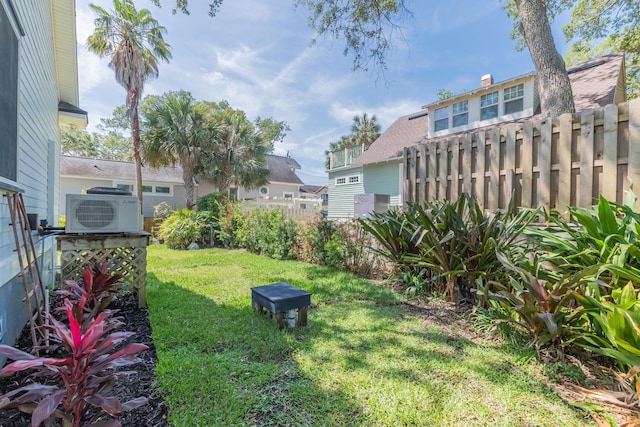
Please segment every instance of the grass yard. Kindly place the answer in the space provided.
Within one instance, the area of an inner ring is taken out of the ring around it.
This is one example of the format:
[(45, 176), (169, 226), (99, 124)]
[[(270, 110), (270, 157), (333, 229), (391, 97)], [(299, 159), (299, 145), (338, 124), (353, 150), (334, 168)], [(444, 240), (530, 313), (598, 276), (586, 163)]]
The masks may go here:
[[(319, 266), (292, 261), (279, 261), (235, 250), (210, 249), (195, 251), (174, 251), (160, 245), (148, 248), (148, 293), (150, 317), (158, 356), (157, 375), (158, 385), (169, 407), (169, 424), (178, 426), (288, 425), (295, 426), (399, 426), (413, 425), (436, 426), (571, 426), (590, 425), (583, 415), (571, 409), (549, 390), (542, 379), (536, 377), (528, 361), (496, 344), (479, 344), (440, 327), (427, 325), (419, 317), (410, 314), (399, 295), (350, 274)], [(250, 287), (283, 281), (313, 293), (308, 326), (291, 330), (279, 330), (268, 318), (252, 312)]]

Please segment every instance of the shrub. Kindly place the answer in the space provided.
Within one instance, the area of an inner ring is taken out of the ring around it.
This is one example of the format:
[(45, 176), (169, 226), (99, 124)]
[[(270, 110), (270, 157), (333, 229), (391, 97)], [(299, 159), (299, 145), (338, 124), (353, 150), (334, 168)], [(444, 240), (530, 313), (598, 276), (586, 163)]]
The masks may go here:
[(218, 241), (225, 247), (242, 247), (242, 244), (239, 232), (242, 228), (245, 218), (245, 214), (243, 213), (241, 204), (234, 202), (225, 205), (218, 218), (218, 228), (215, 230)]
[(221, 211), (224, 211), (224, 208), (228, 202), (226, 197), (220, 193), (210, 193), (206, 195), (199, 198), (196, 205), (198, 211), (208, 211), (213, 212), (215, 217), (219, 217)]
[(83, 274), (83, 279), (79, 283), (72, 280), (68, 280), (63, 283), (70, 289), (61, 289), (53, 292), (67, 298), (74, 305), (79, 304), (83, 300), (87, 302), (82, 304), (89, 319), (95, 318), (98, 314), (106, 309), (108, 305), (116, 299), (118, 294), (124, 286), (122, 274), (112, 274), (107, 271), (107, 261), (101, 263), (95, 262), (88, 266)]
[(210, 213), (206, 212), (197, 212), (184, 209), (176, 212), (165, 220), (160, 226), (159, 230), (160, 236), (168, 246), (174, 249), (185, 249), (190, 243), (194, 242), (204, 244), (212, 244), (212, 238), (217, 219)]
[[(82, 318), (85, 298), (73, 305), (67, 298), (64, 302), (69, 323), (69, 327), (49, 315), (51, 338), (59, 342), (50, 351), (61, 349), (63, 357), (38, 357), (6, 345), (0, 345), (0, 355), (14, 361), (0, 370), (0, 376), (7, 376), (19, 371), (32, 370), (34, 377), (46, 378), (57, 377), (62, 381), (64, 387), (34, 383), (13, 390), (0, 397), (0, 410), (15, 408), (32, 415), (32, 426), (39, 426), (44, 422), (52, 418), (61, 419), (64, 427), (78, 427), (82, 425), (91, 425), (100, 418), (109, 415), (117, 418), (127, 411), (148, 403), (148, 398), (140, 397), (124, 403), (108, 394), (114, 387), (118, 376), (124, 374), (113, 372), (114, 368), (126, 366), (141, 362), (135, 355), (149, 348), (144, 344), (130, 343), (119, 349), (114, 351), (115, 347), (134, 334), (127, 332), (113, 332), (124, 324), (112, 318), (113, 311), (105, 310), (83, 326)], [(103, 420), (102, 425), (120, 425)]]
[(261, 210), (255, 207), (247, 214), (242, 223), (237, 230), (237, 238), (240, 245), (255, 253), (278, 259), (292, 259), (296, 226), (294, 221), (286, 217), (282, 211), (278, 209)]

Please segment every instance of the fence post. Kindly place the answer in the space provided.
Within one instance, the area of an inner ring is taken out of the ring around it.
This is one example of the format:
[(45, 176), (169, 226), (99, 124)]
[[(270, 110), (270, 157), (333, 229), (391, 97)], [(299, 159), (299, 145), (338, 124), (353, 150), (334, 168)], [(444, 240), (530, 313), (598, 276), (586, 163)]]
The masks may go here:
[[(640, 99), (635, 99), (629, 103), (629, 148), (628, 171), (628, 175), (631, 182), (635, 187), (634, 191), (637, 195), (640, 189)], [(640, 197), (636, 202), (636, 210), (640, 212)]]
[(579, 152), (580, 152), (580, 186), (578, 190), (578, 206), (585, 208), (590, 208), (593, 204), (593, 176), (594, 170), (593, 166), (594, 154), (594, 115), (593, 110), (584, 110), (581, 115), (581, 140)]
[(618, 105), (612, 104), (604, 107), (604, 130), (603, 153), (602, 191), (603, 195), (607, 200), (611, 200), (620, 202), (623, 200), (617, 200), (618, 170)]
[(550, 118), (546, 118), (540, 125), (540, 139), (538, 148), (539, 154), (539, 158), (538, 167), (539, 165), (538, 205), (548, 211), (550, 210), (551, 192), (551, 152), (552, 130), (552, 122)]
[(527, 121), (523, 126), (521, 151), (520, 155), (522, 172), (521, 183), (522, 190), (521, 197), (521, 203), (523, 207), (532, 207), (532, 187), (533, 165), (533, 125), (531, 121)]
[(559, 173), (558, 174), (558, 199), (556, 202), (556, 207), (560, 213), (564, 215), (568, 212), (568, 208), (571, 203), (571, 192), (572, 160), (571, 155), (573, 116), (570, 112), (560, 116), (559, 121), (559, 135), (557, 148), (558, 152)]

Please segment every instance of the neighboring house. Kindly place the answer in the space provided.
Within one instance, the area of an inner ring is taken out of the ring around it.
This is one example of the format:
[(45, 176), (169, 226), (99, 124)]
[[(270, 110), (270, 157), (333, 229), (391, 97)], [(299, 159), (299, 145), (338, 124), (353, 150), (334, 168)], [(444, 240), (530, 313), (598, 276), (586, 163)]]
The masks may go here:
[(306, 200), (320, 200), (321, 206), (324, 209), (326, 209), (328, 205), (328, 185), (316, 186), (318, 185), (305, 185), (300, 189), (301, 193), (301, 199)]
[[(24, 0), (18, 1), (0, 0), (0, 125), (0, 143), (2, 155), (0, 162), (0, 185), (2, 192), (22, 190), (27, 213), (37, 214), (39, 220), (47, 220), (49, 224), (58, 225), (59, 192), (60, 125), (86, 127), (87, 113), (76, 107), (79, 101), (76, 47), (75, 0)], [(0, 200), (0, 331), (1, 343), (13, 344), (28, 318), (15, 242), (6, 197)], [(50, 237), (36, 244), (37, 253), (41, 256), (43, 277), (46, 283), (52, 276), (51, 252), (55, 250), (54, 238)], [(38, 241), (39, 237), (34, 235), (33, 240)]]
[[(134, 196), (136, 192), (135, 185), (136, 179), (134, 163), (130, 162), (62, 156), (60, 175), (60, 184), (61, 214), (65, 215), (64, 202), (67, 194), (80, 194), (93, 187), (114, 187), (131, 191)], [(231, 187), (231, 197), (269, 207), (300, 207), (301, 194), (300, 188), (304, 185), (294, 171), (301, 168), (295, 160), (288, 157), (269, 155), (266, 163), (270, 172), (270, 184), (251, 190), (243, 188)], [(170, 166), (156, 169), (144, 167), (142, 172), (143, 186), (143, 217), (154, 217), (154, 206), (166, 201), (175, 209), (182, 209), (186, 207), (184, 186), (181, 166)], [(199, 177), (194, 184), (194, 202), (204, 195), (217, 191), (212, 183), (204, 177)], [(321, 202), (316, 201), (316, 206)]]
[[(66, 194), (80, 194), (93, 187), (113, 187), (130, 191), (133, 196), (137, 194), (135, 187), (136, 177), (135, 164), (131, 162), (95, 159), (67, 156), (61, 156), (60, 185), (61, 215), (66, 215), (65, 206)], [(142, 170), (143, 192), (143, 217), (154, 217), (154, 207), (162, 202), (167, 202), (175, 209), (186, 208), (185, 193), (182, 175), (182, 168), (178, 167), (151, 168), (144, 166)], [(201, 185), (197, 183), (194, 188), (194, 199), (213, 191), (213, 186), (209, 184)]]
[[(354, 216), (354, 196), (362, 194), (376, 194), (389, 196), (389, 206), (402, 206), (403, 177), (402, 158), (404, 148), (421, 143), (429, 143), (432, 139), (512, 122), (534, 119), (540, 116), (540, 104), (535, 73), (530, 73), (501, 82), (495, 83), (491, 75), (482, 76), (480, 88), (447, 99), (423, 106), (422, 110), (399, 118), (365, 151), (350, 162), (340, 160), (350, 158), (345, 152), (335, 153), (339, 161), (331, 163), (340, 165), (329, 170), (329, 218), (346, 218)], [(614, 53), (568, 69), (574, 97), (576, 111), (599, 108), (609, 104), (616, 104), (626, 101), (624, 59), (623, 53)]]

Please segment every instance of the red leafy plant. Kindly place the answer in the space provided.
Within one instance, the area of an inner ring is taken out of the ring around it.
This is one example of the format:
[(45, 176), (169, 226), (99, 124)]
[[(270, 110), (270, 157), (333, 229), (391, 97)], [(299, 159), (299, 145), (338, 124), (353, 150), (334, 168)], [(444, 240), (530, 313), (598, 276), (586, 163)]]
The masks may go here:
[[(73, 280), (67, 280), (64, 282), (68, 289), (61, 289), (54, 292), (56, 294), (68, 299), (76, 306), (84, 297), (87, 303), (83, 306), (85, 311), (88, 315), (84, 319), (91, 319), (104, 310), (116, 299), (119, 292), (124, 285), (123, 280), (123, 275), (118, 273), (112, 274), (107, 270), (107, 261), (100, 262), (102, 263), (95, 262), (88, 266), (84, 271), (82, 281), (79, 283)], [(59, 307), (58, 311), (64, 312), (65, 307)]]
[(31, 415), (31, 426), (38, 427), (45, 422), (48, 426), (56, 419), (61, 419), (63, 427), (77, 427), (82, 426), (109, 427), (122, 426), (117, 419), (125, 412), (148, 403), (148, 398), (139, 397), (123, 403), (116, 397), (107, 395), (115, 386), (118, 377), (132, 372), (113, 372), (115, 368), (127, 366), (143, 361), (135, 355), (148, 349), (146, 345), (138, 343), (129, 343), (114, 351), (116, 347), (135, 333), (115, 330), (124, 324), (113, 316), (115, 310), (105, 310), (82, 325), (82, 317), (86, 295), (74, 305), (68, 299), (64, 300), (69, 327), (49, 315), (51, 336), (56, 342), (51, 348), (51, 353), (59, 350), (63, 357), (38, 357), (6, 345), (0, 345), (0, 355), (14, 361), (0, 370), (0, 378), (20, 371), (33, 370), (32, 376), (48, 379), (58, 377), (64, 386), (33, 383), (13, 390), (0, 397), (0, 411), (15, 408)]

